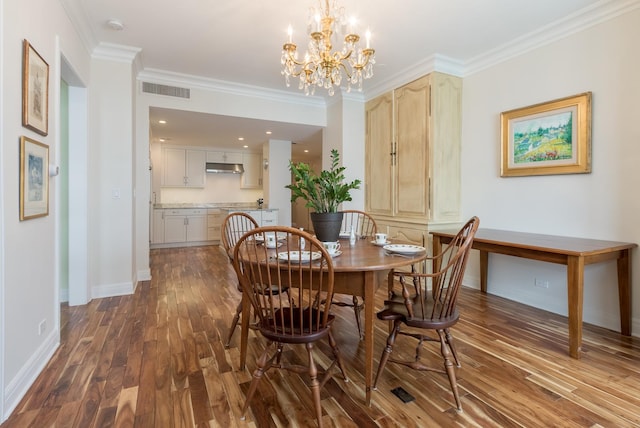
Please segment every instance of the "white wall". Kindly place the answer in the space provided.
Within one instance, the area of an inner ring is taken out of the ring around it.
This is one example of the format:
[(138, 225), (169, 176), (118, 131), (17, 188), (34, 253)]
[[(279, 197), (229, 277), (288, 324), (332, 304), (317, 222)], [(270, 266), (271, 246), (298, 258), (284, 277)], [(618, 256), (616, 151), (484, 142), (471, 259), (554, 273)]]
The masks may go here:
[(343, 94), (342, 96), (336, 95), (327, 108), (327, 129), (323, 135), (323, 170), (331, 167), (331, 149), (337, 149), (340, 154), (340, 165), (345, 167), (344, 175), (347, 183), (359, 178), (363, 183), (359, 189), (349, 191), (353, 199), (342, 204), (342, 209), (364, 209), (365, 137), (365, 105), (363, 99), (352, 94)]
[[(636, 125), (640, 114), (640, 81), (637, 76), (640, 63), (637, 44), (640, 39), (640, 10), (636, 10), (466, 77), (463, 81), (462, 203), (464, 216), (479, 215), (482, 227), (640, 243), (638, 184), (640, 180), (640, 128)], [(500, 178), (500, 112), (580, 93), (592, 90), (592, 174)], [(506, 256), (490, 255), (489, 292), (562, 314), (567, 315), (566, 273), (563, 266), (530, 261)], [(615, 261), (600, 265), (586, 267), (584, 321), (620, 331)], [(633, 295), (634, 333), (640, 335), (640, 292)], [(640, 250), (633, 250), (633, 283), (637, 292), (640, 272)], [(476, 258), (466, 277), (473, 283), (479, 284), (478, 264)], [(549, 281), (550, 289), (534, 288), (534, 277)]]
[(131, 74), (132, 60), (119, 61), (111, 59), (108, 52), (102, 51), (92, 64), (92, 87), (89, 93), (90, 126), (89, 163), (91, 165), (89, 177), (90, 189), (89, 210), (89, 251), (91, 298), (132, 293), (135, 285), (135, 274), (133, 270), (133, 246), (134, 226), (133, 206), (134, 200), (133, 169), (133, 101), (134, 81)]
[[(49, 216), (19, 222), (19, 162), (19, 136), (25, 135), (49, 146), (49, 157), (56, 160), (59, 140), (56, 109), (59, 104), (60, 56), (62, 51), (81, 78), (88, 80), (90, 59), (58, 1), (6, 1), (1, 4), (2, 54), (0, 61), (2, 120), (0, 131), (0, 169), (2, 173), (0, 210), (2, 208), (0, 232), (3, 248), (0, 275), (0, 311), (3, 321), (0, 325), (0, 368), (3, 372), (0, 376), (1, 421), (10, 413), (49, 359), (59, 341), (57, 271), (56, 263), (58, 246), (54, 239), (57, 221), (55, 184), (50, 181), (49, 204)], [(47, 136), (42, 136), (21, 126), (22, 39), (27, 39), (49, 65), (49, 124)], [(47, 325), (42, 335), (38, 335), (38, 326), (43, 320)]]

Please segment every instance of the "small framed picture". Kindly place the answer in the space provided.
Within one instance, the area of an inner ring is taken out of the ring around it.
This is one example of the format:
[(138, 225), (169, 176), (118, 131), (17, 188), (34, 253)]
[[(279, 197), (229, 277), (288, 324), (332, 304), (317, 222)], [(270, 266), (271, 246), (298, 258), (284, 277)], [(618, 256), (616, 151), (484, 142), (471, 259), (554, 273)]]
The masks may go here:
[(27, 40), (23, 40), (23, 78), (22, 125), (44, 136), (48, 135), (48, 88), (49, 66), (30, 44)]
[(501, 113), (501, 177), (518, 176), (587, 173), (591, 172), (591, 91), (581, 94), (513, 110)]
[(48, 216), (49, 204), (49, 195), (48, 191), (49, 185), (48, 164), (49, 160), (49, 150), (48, 146), (27, 137), (23, 136), (20, 139), (20, 221), (44, 216)]

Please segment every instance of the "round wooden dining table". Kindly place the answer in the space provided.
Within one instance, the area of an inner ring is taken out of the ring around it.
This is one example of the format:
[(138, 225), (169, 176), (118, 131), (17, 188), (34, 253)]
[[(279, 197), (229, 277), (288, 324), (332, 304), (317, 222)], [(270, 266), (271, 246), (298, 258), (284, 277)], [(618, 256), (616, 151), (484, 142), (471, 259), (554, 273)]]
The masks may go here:
[[(427, 250), (405, 253), (394, 253), (386, 251), (383, 247), (372, 243), (370, 239), (358, 239), (352, 247), (347, 239), (341, 239), (341, 254), (333, 258), (334, 274), (334, 293), (358, 296), (364, 300), (364, 323), (365, 371), (364, 375), (366, 389), (365, 404), (370, 405), (373, 380), (374, 334), (374, 320), (375, 316), (374, 307), (375, 294), (379, 287), (387, 283), (388, 276), (395, 269), (418, 263), (427, 258)], [(241, 330), (240, 357), (240, 369), (244, 371), (246, 360), (250, 312), (250, 303), (243, 293), (243, 306)], [(354, 329), (354, 340), (359, 340), (358, 333)]]

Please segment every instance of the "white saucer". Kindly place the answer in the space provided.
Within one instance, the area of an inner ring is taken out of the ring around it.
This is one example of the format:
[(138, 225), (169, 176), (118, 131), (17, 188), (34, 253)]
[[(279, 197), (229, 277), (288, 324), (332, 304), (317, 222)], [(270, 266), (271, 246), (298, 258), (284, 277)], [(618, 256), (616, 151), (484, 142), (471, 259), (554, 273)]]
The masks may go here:
[(391, 243), (388, 239), (386, 242), (382, 243), (378, 243), (378, 242), (374, 240), (372, 241), (371, 242), (371, 243), (377, 246), (382, 246), (389, 245)]
[(329, 253), (329, 255), (333, 258), (340, 256), (342, 253), (343, 252), (339, 250), (337, 251), (336, 252), (332, 254), (333, 253)]
[(278, 248), (283, 245), (283, 242), (277, 242), (277, 244), (276, 246), (272, 246), (265, 243), (265, 247), (269, 249), (273, 249)]

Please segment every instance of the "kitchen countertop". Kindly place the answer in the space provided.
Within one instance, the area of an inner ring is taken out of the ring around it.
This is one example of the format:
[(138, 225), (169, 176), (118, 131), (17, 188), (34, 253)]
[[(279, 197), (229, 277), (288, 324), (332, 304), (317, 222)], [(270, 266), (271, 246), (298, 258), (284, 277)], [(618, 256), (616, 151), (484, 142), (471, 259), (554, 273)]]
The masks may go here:
[[(199, 209), (213, 209), (217, 208), (221, 209), (238, 210), (255, 210), (259, 209), (255, 203), (158, 203), (153, 205), (154, 209), (178, 209), (183, 208), (190, 209), (188, 208)], [(271, 209), (263, 205), (262, 210), (268, 210)]]

